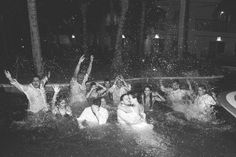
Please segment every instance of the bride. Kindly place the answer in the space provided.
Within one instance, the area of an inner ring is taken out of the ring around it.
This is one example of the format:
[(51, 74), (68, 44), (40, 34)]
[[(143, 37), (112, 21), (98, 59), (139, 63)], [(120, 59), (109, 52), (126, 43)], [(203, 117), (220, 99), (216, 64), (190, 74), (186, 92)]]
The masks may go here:
[(137, 95), (137, 93), (129, 93), (121, 96), (121, 101), (118, 107), (117, 114), (117, 118), (119, 123), (124, 125), (128, 125), (132, 127), (143, 127), (150, 126), (150, 125), (146, 123), (146, 113), (145, 115), (143, 106), (138, 102)]

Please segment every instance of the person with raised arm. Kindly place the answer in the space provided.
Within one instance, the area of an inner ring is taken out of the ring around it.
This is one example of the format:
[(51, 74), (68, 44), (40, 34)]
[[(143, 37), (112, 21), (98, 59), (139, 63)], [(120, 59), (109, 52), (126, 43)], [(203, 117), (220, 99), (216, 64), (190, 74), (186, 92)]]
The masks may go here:
[(191, 81), (187, 80), (187, 83), (189, 87), (188, 91), (187, 89), (182, 89), (180, 88), (180, 84), (178, 80), (174, 80), (172, 83), (172, 86), (169, 88), (164, 87), (162, 80), (160, 80), (160, 87), (161, 91), (162, 91), (167, 94), (167, 96), (172, 103), (178, 103), (183, 101), (185, 96), (190, 96), (190, 98), (193, 93), (192, 87), (190, 82)]
[(105, 87), (102, 85), (96, 82), (93, 82), (89, 85), (91, 86), (89, 91), (86, 95), (86, 98), (89, 99), (95, 99), (102, 96), (103, 93), (107, 90), (106, 87)]
[(113, 85), (109, 90), (108, 92), (112, 93), (113, 100), (113, 104), (116, 108), (120, 102), (120, 97), (124, 94), (131, 90), (131, 85), (127, 83), (126, 82), (123, 77), (122, 75), (118, 75), (115, 79), (115, 81)]
[(89, 66), (87, 70), (87, 73), (84, 75), (80, 73), (79, 73), (81, 65), (85, 58), (83, 54), (80, 58), (78, 63), (75, 69), (74, 74), (70, 82), (70, 103), (73, 115), (76, 117), (80, 115), (80, 114), (87, 105), (86, 92), (86, 83), (88, 80), (89, 76), (91, 72), (93, 62), (94, 58), (92, 54), (90, 57), (90, 61)]
[(44, 88), (46, 83), (50, 77), (50, 71), (47, 76), (45, 76), (41, 81), (39, 76), (34, 76), (32, 81), (30, 84), (24, 85), (20, 84), (17, 80), (12, 78), (11, 74), (9, 71), (5, 70), (4, 72), (6, 77), (10, 82), (12, 85), (25, 94), (29, 102), (29, 106), (28, 111), (30, 113), (37, 113), (41, 111), (48, 111), (48, 107), (49, 109), (46, 99), (45, 88)]
[(189, 107), (186, 114), (187, 119), (195, 118), (196, 119), (203, 121), (207, 121), (211, 120), (214, 112), (214, 108), (216, 104), (217, 104), (215, 99), (209, 94), (208, 95), (206, 86), (202, 85), (199, 85), (197, 91), (198, 89), (197, 94), (194, 100), (194, 103), (191, 105)]
[(111, 87), (111, 83), (109, 79), (105, 79), (103, 84), (106, 89), (102, 94), (101, 96), (104, 97), (108, 105), (109, 103), (111, 106), (113, 101), (112, 94), (109, 90)]
[(157, 92), (152, 91), (152, 90), (151, 86), (146, 86), (145, 85), (144, 90), (141, 96), (142, 100), (142, 103), (144, 107), (144, 108), (145, 113), (147, 111), (151, 111), (153, 110), (153, 106), (155, 102), (164, 102), (165, 100), (166, 99)]
[(59, 115), (63, 117), (68, 116), (72, 116), (72, 112), (67, 100), (67, 99), (62, 93), (61, 96), (58, 96), (61, 89), (59, 86), (60, 85), (53, 85), (52, 87), (54, 91), (54, 93), (51, 103), (51, 110), (54, 115)]

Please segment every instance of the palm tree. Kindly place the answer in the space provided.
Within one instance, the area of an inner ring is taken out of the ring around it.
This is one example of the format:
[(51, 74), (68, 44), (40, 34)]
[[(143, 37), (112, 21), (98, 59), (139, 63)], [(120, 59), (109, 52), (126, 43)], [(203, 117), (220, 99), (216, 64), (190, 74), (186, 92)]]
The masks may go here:
[(30, 26), (31, 40), (32, 51), (34, 66), (38, 75), (41, 76), (43, 75), (43, 68), (42, 61), (41, 48), (39, 32), (37, 17), (36, 0), (27, 0), (28, 10), (28, 14)]
[(187, 21), (188, 1), (189, 0), (180, 0), (180, 7), (179, 22), (178, 39), (178, 56), (180, 59), (183, 58), (183, 54), (188, 50), (186, 50), (187, 46), (186, 44), (187, 32), (187, 28), (186, 30), (187, 23), (186, 25)]
[(139, 55), (142, 56), (143, 54), (144, 40), (144, 33), (145, 19), (145, 13), (146, 7), (145, 9), (146, 3), (146, 1), (142, 0), (141, 1), (142, 9), (140, 23), (140, 30), (139, 45)]
[(120, 0), (121, 6), (121, 15), (118, 26), (116, 38), (115, 48), (114, 55), (112, 63), (112, 70), (116, 73), (120, 73), (123, 67), (122, 52), (122, 48), (121, 43), (122, 45), (122, 40), (121, 36), (122, 38), (123, 29), (125, 22), (126, 18), (126, 14), (128, 10), (129, 2), (129, 0)]

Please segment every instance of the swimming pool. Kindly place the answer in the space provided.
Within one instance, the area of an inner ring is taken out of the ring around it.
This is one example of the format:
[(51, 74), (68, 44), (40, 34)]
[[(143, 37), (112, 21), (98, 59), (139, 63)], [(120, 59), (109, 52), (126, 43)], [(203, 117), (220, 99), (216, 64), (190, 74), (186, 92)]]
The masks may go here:
[(233, 157), (236, 156), (236, 126), (235, 119), (223, 109), (219, 106), (218, 111), (218, 118), (222, 121), (218, 124), (208, 123), (203, 123), (196, 121), (187, 121), (182, 114), (173, 111), (163, 104), (155, 105), (155, 111), (147, 113), (148, 119), (154, 124), (154, 130), (149, 130), (124, 128), (116, 124), (115, 115), (113, 115), (108, 125), (81, 130), (77, 129), (74, 122), (70, 119), (66, 119), (58, 120), (56, 127), (46, 126), (48, 127), (38, 127), (30, 129), (23, 128), (7, 125), (14, 119), (19, 120), (24, 117), (26, 105), (26, 99), (21, 95), (17, 94), (2, 93), (1, 112), (1, 132), (0, 143), (1, 145), (0, 156), (31, 156), (60, 157), (89, 156), (98, 157), (143, 156), (147, 157), (151, 156), (170, 157), (185, 157), (214, 156), (218, 157), (225, 156)]

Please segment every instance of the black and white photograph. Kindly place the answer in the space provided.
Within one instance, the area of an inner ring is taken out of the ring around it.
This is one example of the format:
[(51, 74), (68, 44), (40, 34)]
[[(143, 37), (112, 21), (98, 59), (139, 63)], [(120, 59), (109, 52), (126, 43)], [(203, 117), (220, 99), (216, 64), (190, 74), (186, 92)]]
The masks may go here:
[(236, 0), (0, 0), (0, 157), (236, 157)]

